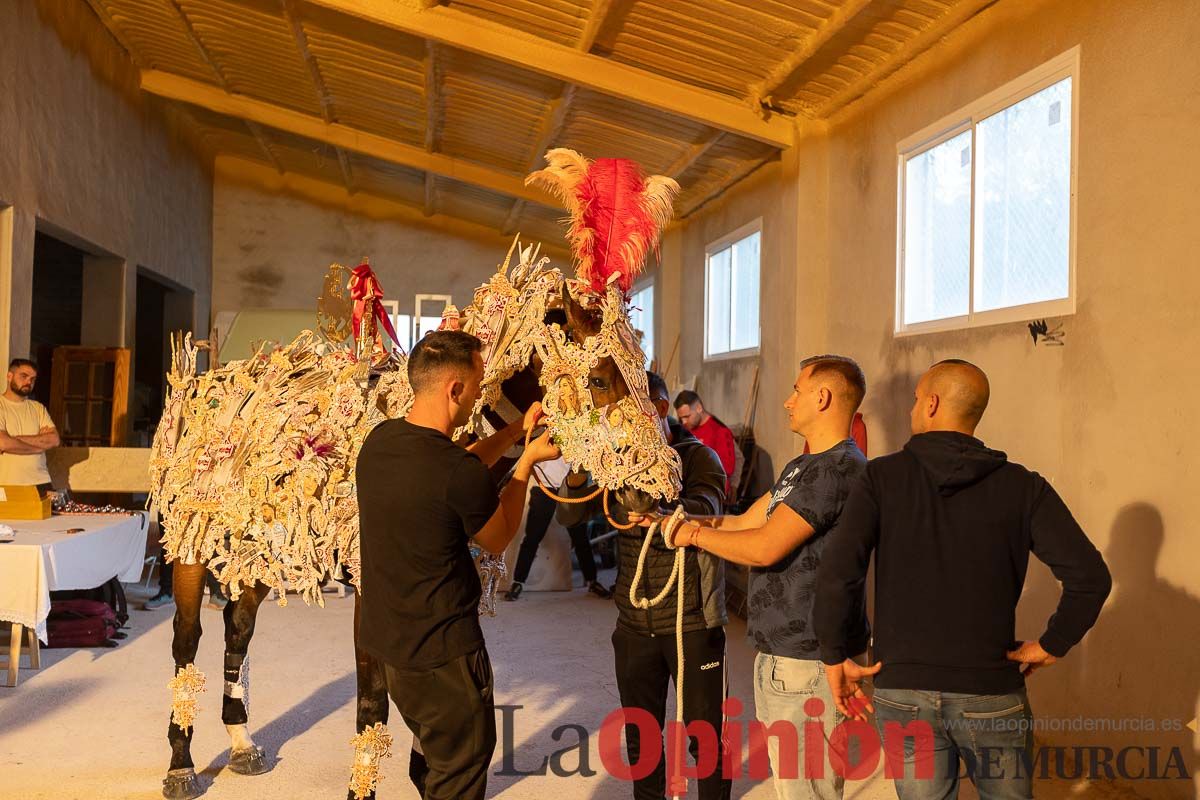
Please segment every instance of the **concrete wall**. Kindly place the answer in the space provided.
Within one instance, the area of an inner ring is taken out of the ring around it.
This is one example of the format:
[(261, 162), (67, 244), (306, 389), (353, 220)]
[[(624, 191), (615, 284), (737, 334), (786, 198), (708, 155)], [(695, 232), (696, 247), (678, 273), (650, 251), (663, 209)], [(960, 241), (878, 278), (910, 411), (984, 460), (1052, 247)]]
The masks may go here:
[[(133, 347), (137, 268), (145, 268), (195, 293), (194, 316), (202, 334), (208, 327), (211, 252), (211, 177), (192, 151), (171, 136), (161, 116), (131, 92), (128, 59), (85, 4), (38, 3), (33, 0), (8, 0), (0, 5), (0, 210), (0, 305), (7, 311), (0, 320), (0, 360), (29, 353), (34, 231), (45, 231), (101, 258), (95, 266), (106, 273), (100, 284), (115, 284), (103, 300), (114, 307), (103, 332), (89, 319), (91, 343)], [(85, 287), (99, 284), (85, 275)]]
[[(752, 365), (703, 364), (699, 361), (704, 242), (762, 215), (767, 243), (790, 234), (773, 226), (794, 224), (794, 245), (764, 246), (763, 385), (759, 432), (774, 454), (784, 455), (796, 446), (774, 421), (798, 357), (825, 350), (857, 357), (868, 375), (867, 415), (873, 456), (896, 450), (907, 440), (911, 389), (919, 372), (936, 359), (955, 356), (980, 364), (991, 376), (994, 398), (979, 432), (981, 438), (1048, 477), (1109, 561), (1117, 586), (1097, 627), (1064, 661), (1030, 679), (1034, 712), (1043, 719), (1088, 717), (1110, 727), (1124, 720), (1195, 720), (1200, 696), (1200, 577), (1195, 454), (1200, 443), (1194, 418), (1200, 379), (1191, 367), (1200, 355), (1200, 333), (1195, 324), (1200, 275), (1195, 268), (1200, 197), (1197, 193), (1200, 65), (1193, 48), (1200, 31), (1200, 5), (1182, 0), (1136, 3), (1119, 0), (1001, 0), (798, 146), (794, 171), (772, 164), (691, 221), (669, 242), (675, 264), (663, 268), (664, 343), (682, 329), (686, 349), (681, 373), (700, 372), (700, 388), (719, 413), (736, 414)], [(897, 142), (1077, 44), (1082, 49), (1078, 82), (1077, 314), (1062, 318), (1066, 347), (1034, 347), (1023, 323), (902, 338), (894, 338)], [(1160, 771), (1171, 747), (1180, 747), (1194, 772), (1196, 738), (1191, 730), (1146, 732), (1126, 721), (1124, 731), (1038, 731), (1053, 744), (1161, 747)], [(1039, 636), (1058, 596), (1057, 584), (1040, 562), (1030, 567), (1017, 633), (1026, 639)], [(1194, 797), (1192, 780), (1141, 781), (1131, 790), (1148, 797)]]
[[(508, 250), (512, 240), (492, 229), (439, 215), (426, 218), (411, 207), (345, 192), (343, 188), (295, 176), (284, 176), (243, 161), (219, 157), (214, 186), (213, 250), (213, 314), (250, 308), (313, 309), (329, 264), (336, 262), (352, 267), (368, 255), (388, 298), (400, 301), (400, 313), (411, 314), (415, 293), (450, 294), (460, 308), (471, 301), (475, 288), (489, 278)], [(570, 268), (563, 249), (544, 249), (558, 267)]]

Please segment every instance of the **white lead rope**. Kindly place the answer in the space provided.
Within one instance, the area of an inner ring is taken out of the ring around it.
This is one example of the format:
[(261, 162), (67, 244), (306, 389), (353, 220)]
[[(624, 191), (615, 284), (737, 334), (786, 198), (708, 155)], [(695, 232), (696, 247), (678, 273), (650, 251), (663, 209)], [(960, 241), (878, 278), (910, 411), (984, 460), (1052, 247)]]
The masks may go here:
[[(686, 549), (673, 544), (674, 534), (679, 525), (687, 519), (682, 504), (664, 521), (656, 519), (648, 529), (639, 556), (629, 595), (630, 602), (636, 608), (644, 610), (662, 604), (674, 586), (677, 590), (676, 599), (676, 651), (677, 655), (676, 690), (676, 710), (677, 732), (674, 756), (676, 766), (683, 766), (683, 757), (680, 751), (686, 740), (683, 709), (684, 659), (683, 636), (683, 606), (685, 587), (685, 567)], [(644, 572), (645, 562), (653, 537), (660, 529), (660, 521), (662, 521), (661, 533), (665, 546), (676, 551), (672, 571), (660, 593), (653, 598), (637, 598), (636, 593)], [(682, 792), (686, 792), (686, 780), (681, 780), (681, 786), (677, 787)]]

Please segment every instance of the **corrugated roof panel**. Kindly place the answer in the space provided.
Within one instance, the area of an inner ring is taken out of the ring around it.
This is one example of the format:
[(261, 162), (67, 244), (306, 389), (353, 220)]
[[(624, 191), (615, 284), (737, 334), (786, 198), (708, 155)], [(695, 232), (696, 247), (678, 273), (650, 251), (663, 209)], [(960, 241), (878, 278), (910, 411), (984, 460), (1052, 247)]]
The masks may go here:
[(436, 189), (438, 197), (438, 212), (474, 221), (493, 228), (501, 228), (511, 208), (512, 199), (507, 196), (439, 176), (436, 181)]
[(236, 118), (217, 114), (192, 106), (176, 103), (172, 105), (186, 119), (193, 128), (199, 141), (210, 155), (232, 155), (259, 161), (267, 161), (267, 155), (244, 122)]
[(303, 144), (290, 140), (286, 144), (272, 141), (270, 145), (272, 152), (284, 170), (316, 178), (338, 186), (345, 186), (335, 148), (320, 143), (308, 142)]
[(727, 135), (723, 137), (705, 152), (692, 166), (678, 177), (682, 190), (676, 202), (677, 213), (689, 212), (695, 204), (739, 179), (764, 160), (775, 156), (778, 152), (775, 148), (752, 140)]
[(421, 39), (354, 20), (321, 9), (305, 8), (300, 17), (309, 48), (330, 98), (333, 120), (349, 126), (414, 145), (423, 143), (426, 117), (423, 97), (425, 44)]
[[(758, 0), (707, 0), (685, 4), (666, 0), (640, 1), (631, 9), (605, 52), (617, 61), (650, 70), (661, 75), (734, 97), (745, 97), (751, 84), (765, 78), (774, 66), (799, 47), (837, 9), (833, 3), (781, 3)], [(598, 52), (606, 43), (598, 43)]]
[(462, 12), (524, 31), (560, 44), (575, 45), (585, 25), (591, 4), (587, 2), (573, 2), (569, 0), (456, 0), (447, 4)]
[[(565, 235), (564, 211), (550, 208), (538, 204), (526, 203), (517, 221), (516, 231), (520, 232), (522, 241), (537, 242), (556, 247), (567, 247)], [(560, 268), (570, 269), (572, 265), (565, 263), (556, 263)]]
[[(370, 133), (518, 176), (542, 165), (537, 150), (548, 129), (555, 133), (548, 145), (571, 147), (590, 157), (633, 157), (650, 173), (677, 171), (684, 192), (676, 206), (688, 210), (777, 152), (774, 148), (728, 132), (715, 137), (720, 120), (701, 123), (592, 90), (573, 87), (537, 71), (458, 50), (300, 0), (90, 0), (140, 67), (169, 72)], [(587, 33), (598, 66), (607, 59), (745, 102), (764, 80), (774, 105), (793, 113), (827, 116), (915, 54), (914, 40), (931, 40), (987, 4), (980, 0), (713, 0), (441, 0), (456, 11), (512, 30), (512, 53), (519, 59), (528, 34), (573, 50)], [(242, 121), (182, 105), (208, 150), (279, 163), (280, 167), (342, 184), (345, 161), (355, 188), (425, 207), (425, 172), (347, 152), (341, 160), (333, 146), (267, 128), (258, 136)], [(512, 198), (439, 177), (436, 210), (495, 227), (503, 226), (515, 208)], [(514, 223), (561, 238), (557, 210), (526, 203)], [(791, 62), (816, 36), (824, 43), (802, 63)], [(556, 100), (570, 93), (559, 127), (551, 127)], [(845, 18), (836, 30), (823, 27), (835, 16)], [(431, 63), (436, 94), (426, 91)]]
[(449, 155), (489, 165), (516, 175), (523, 175), (528, 169), (539, 134), (548, 115), (550, 102), (559, 96), (563, 88), (562, 82), (473, 55), (439, 48), (437, 52), (439, 81), (438, 96), (441, 123), (438, 139), (438, 150)]
[(117, 29), (114, 34), (122, 43), (133, 49), (132, 56), (135, 62), (144, 68), (162, 70), (209, 82), (216, 80), (213, 70), (205, 62), (188, 36), (185, 25), (175, 8), (161, 0), (95, 0)]
[(631, 158), (639, 162), (648, 173), (661, 172), (679, 157), (681, 143), (686, 144), (703, 139), (710, 130), (705, 126), (590, 91), (578, 92), (557, 146), (572, 148), (591, 158), (610, 157)]
[(177, 0), (192, 26), (194, 32), (220, 71), (230, 91), (314, 115), (321, 114), (319, 95), (279, 3), (266, 0)]
[(897, 52), (952, 8), (953, 3), (935, 3), (928, 0), (892, 0), (886, 4), (870, 7), (872, 13), (863, 15), (862, 24), (850, 30), (842, 37), (838, 47), (823, 55), (822, 59), (809, 66), (803, 80), (789, 93), (790, 97), (779, 102), (782, 107), (794, 112), (815, 115), (838, 93), (894, 60)]
[(416, 207), (422, 206), (424, 199), (424, 175), (422, 171), (355, 154), (350, 154), (350, 168), (355, 189), (370, 192), (392, 198)]

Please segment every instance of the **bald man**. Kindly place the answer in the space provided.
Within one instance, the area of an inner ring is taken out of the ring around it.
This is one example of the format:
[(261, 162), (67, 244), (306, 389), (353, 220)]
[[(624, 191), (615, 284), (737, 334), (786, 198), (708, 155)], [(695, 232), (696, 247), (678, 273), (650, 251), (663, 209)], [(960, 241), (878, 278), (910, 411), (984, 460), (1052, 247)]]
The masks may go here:
[[(1095, 623), (1112, 585), (1102, 558), (1047, 480), (988, 448), (973, 435), (988, 405), (990, 386), (982, 369), (954, 358), (934, 364), (918, 381), (911, 416), (912, 437), (900, 452), (874, 459), (852, 489), (818, 574), (816, 629), (831, 691), (841, 711), (859, 719), (874, 710), (881, 737), (899, 747), (902, 726), (916, 746), (905, 745), (904, 774), (895, 778), (899, 800), (957, 798), (961, 759), (982, 800), (1031, 798), (1032, 718), (1024, 679), (1066, 654)], [(1064, 588), (1058, 606), (1038, 640), (1017, 642), (1014, 618), (1031, 552), (1048, 565)], [(876, 557), (874, 642), (878, 663), (866, 668), (847, 660), (857, 645), (846, 646), (846, 627), (860, 603), (872, 552)], [(865, 675), (875, 675), (875, 695), (869, 700), (859, 685)]]

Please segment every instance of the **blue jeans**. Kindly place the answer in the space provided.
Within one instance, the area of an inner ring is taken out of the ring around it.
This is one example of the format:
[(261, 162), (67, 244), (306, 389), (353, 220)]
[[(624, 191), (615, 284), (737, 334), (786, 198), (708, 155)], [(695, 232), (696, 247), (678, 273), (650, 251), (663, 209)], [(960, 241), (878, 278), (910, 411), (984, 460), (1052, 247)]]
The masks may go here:
[[(765, 725), (778, 722), (788, 722), (795, 733), (796, 759), (792, 762), (790, 756), (782, 762), (786, 769), (781, 769), (780, 739), (773, 736), (767, 739), (769, 759), (774, 777), (774, 787), (779, 800), (842, 800), (844, 779), (834, 771), (829, 756), (830, 746), (829, 737), (844, 718), (837, 710), (825, 673), (824, 665), (818, 660), (804, 660), (758, 653), (754, 664), (756, 717)], [(806, 768), (805, 737), (805, 722), (821, 722), (824, 741), (817, 742), (824, 749), (822, 774), (816, 775)], [(814, 698), (821, 701), (820, 714), (810, 716), (805, 709), (806, 702)]]
[[(873, 698), (876, 722), (887, 760), (891, 754), (887, 775), (894, 778), (899, 800), (952, 800), (958, 796), (961, 759), (964, 774), (973, 781), (982, 800), (1032, 800), (1032, 715), (1025, 689), (1005, 695), (980, 695), (912, 690), (876, 689)], [(894, 774), (900, 769), (900, 747), (903, 751), (903, 776)]]

